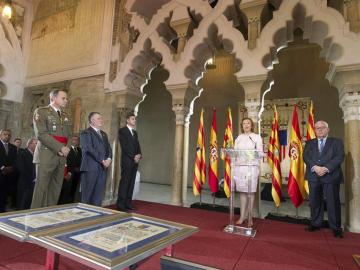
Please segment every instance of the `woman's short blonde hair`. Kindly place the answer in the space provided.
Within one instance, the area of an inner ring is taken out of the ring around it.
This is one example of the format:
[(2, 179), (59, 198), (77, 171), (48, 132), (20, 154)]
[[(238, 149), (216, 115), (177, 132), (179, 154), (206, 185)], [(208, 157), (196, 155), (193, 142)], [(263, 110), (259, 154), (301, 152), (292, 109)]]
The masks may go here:
[(251, 124), (251, 132), (254, 132), (254, 123), (252, 119), (248, 117), (246, 117), (242, 119), (240, 128), (242, 133), (244, 133), (243, 124), (243, 123), (245, 120), (249, 120)]

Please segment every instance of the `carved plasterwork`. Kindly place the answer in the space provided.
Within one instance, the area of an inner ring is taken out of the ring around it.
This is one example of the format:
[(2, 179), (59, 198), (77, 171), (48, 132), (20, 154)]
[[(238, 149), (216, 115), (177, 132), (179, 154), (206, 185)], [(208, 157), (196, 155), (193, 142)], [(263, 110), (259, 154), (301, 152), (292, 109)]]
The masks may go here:
[(36, 12), (32, 27), (32, 31), (31, 38), (34, 39), (40, 38), (48, 34), (61, 31), (70, 29), (75, 26), (75, 17), (77, 8), (81, 0), (42, 0), (39, 4)]
[(25, 8), (22, 6), (16, 3), (13, 3), (12, 8), (13, 6), (13, 13), (12, 17), (10, 21), (14, 28), (16, 35), (18, 38), (20, 45), (21, 46), (22, 46), (23, 34), (24, 23), (25, 13)]

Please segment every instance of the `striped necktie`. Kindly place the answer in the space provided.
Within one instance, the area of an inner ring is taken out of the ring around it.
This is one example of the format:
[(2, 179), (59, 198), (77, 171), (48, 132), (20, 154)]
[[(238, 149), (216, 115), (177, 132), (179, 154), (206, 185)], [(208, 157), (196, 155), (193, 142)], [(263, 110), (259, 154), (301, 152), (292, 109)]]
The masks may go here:
[(322, 152), (324, 148), (324, 139), (320, 139), (319, 142), (320, 143), (319, 146), (319, 153), (323, 153)]

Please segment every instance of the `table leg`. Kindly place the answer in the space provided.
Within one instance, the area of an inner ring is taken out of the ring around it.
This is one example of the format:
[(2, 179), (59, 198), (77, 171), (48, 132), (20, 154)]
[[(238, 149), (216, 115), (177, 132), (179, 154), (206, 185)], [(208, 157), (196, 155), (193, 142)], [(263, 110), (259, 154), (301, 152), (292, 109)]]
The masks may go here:
[(45, 270), (58, 270), (59, 266), (59, 254), (56, 253), (52, 251), (48, 250), (47, 251), (45, 267)]
[(167, 246), (164, 250), (166, 256), (173, 257), (174, 253), (174, 249), (173, 245), (168, 245), (170, 246)]

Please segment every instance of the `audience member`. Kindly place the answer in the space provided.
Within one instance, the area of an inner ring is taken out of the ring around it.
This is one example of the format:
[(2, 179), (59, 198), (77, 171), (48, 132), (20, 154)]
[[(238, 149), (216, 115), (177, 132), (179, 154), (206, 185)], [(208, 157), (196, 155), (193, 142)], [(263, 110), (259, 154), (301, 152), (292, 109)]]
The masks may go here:
[(33, 162), (33, 157), (34, 153), (37, 143), (37, 138), (32, 138), (27, 141), (27, 148), (19, 150), (17, 157), (17, 162), (16, 166), (19, 173), (19, 177), (17, 187), (17, 197), (18, 201), (17, 206), (18, 210), (30, 209), (33, 193), (36, 177), (35, 165)]

